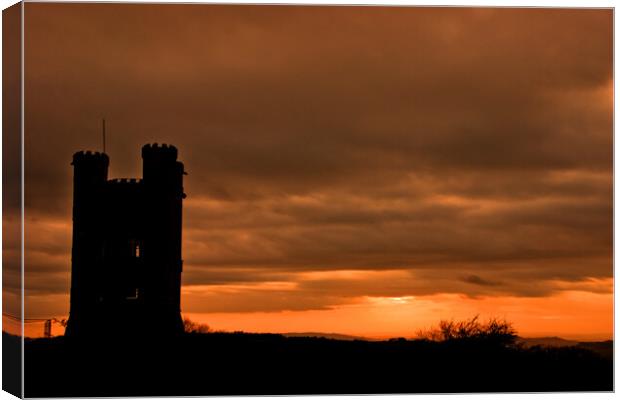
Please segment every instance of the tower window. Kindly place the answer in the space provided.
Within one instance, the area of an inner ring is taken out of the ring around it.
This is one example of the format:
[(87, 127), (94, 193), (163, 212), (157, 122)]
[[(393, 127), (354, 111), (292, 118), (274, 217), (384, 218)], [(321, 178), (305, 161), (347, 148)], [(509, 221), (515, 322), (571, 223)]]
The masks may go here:
[(139, 289), (137, 288), (135, 288), (135, 292), (131, 295), (126, 297), (127, 300), (137, 300), (139, 297)]
[(140, 258), (141, 256), (141, 245), (140, 241), (136, 240), (130, 240), (130, 242), (131, 256), (135, 258)]

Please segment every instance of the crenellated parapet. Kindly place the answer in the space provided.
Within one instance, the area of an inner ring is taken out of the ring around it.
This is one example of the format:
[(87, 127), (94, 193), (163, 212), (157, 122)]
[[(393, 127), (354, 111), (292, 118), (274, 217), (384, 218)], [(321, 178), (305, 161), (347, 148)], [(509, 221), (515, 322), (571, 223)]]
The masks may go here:
[(147, 144), (142, 147), (142, 158), (145, 160), (153, 160), (173, 162), (177, 160), (178, 155), (178, 151), (176, 147), (172, 145), (164, 144), (152, 143), (154, 144)]
[(132, 202), (142, 201), (143, 180), (134, 178), (119, 178), (106, 181), (106, 188), (110, 202), (120, 201), (124, 201), (128, 203)]
[(109, 180), (108, 179), (108, 184), (113, 185), (131, 185), (142, 184), (144, 180), (137, 178), (117, 178)]
[(82, 151), (74, 153), (71, 165), (74, 167), (74, 202), (80, 202), (83, 196), (100, 196), (99, 191), (107, 180), (109, 161), (108, 155), (102, 152)]
[(85, 163), (94, 164), (101, 163), (107, 165), (109, 164), (109, 159), (108, 155), (102, 152), (82, 151), (74, 153), (73, 158), (72, 165), (77, 165)]
[[(166, 192), (172, 197), (182, 196), (183, 189), (182, 187), (183, 175), (185, 174), (183, 163), (177, 160), (177, 148), (172, 145), (153, 143), (142, 146), (143, 170), (143, 177), (145, 184), (149, 191), (154, 190), (158, 192)], [(162, 201), (167, 197), (159, 196)]]

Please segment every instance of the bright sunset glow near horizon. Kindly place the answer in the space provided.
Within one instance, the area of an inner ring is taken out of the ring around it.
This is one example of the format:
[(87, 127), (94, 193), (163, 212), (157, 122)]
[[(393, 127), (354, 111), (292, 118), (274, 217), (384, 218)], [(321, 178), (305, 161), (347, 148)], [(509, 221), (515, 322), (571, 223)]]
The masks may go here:
[[(612, 9), (356, 7), (25, 3), (25, 318), (68, 318), (71, 264), (72, 154), (80, 150), (100, 150), (101, 118), (106, 117), (110, 177), (142, 177), (140, 149), (144, 143), (174, 143), (188, 173), (184, 181), (182, 315), (217, 330), (281, 333), (306, 332), (338, 333), (373, 338), (412, 337), (442, 320), (497, 317), (511, 322), (522, 337), (553, 336), (581, 340), (605, 340), (613, 337), (612, 190), (613, 92)], [(19, 247), (5, 247), (5, 304), (19, 297)], [(18, 204), (4, 205), (5, 225), (19, 223)], [(43, 327), (26, 328), (27, 335), (40, 336)]]

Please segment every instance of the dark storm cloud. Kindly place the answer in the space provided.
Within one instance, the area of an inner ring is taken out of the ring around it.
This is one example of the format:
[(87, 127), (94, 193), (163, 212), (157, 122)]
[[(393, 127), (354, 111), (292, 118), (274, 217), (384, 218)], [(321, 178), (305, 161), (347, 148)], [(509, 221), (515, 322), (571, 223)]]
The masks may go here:
[[(101, 117), (107, 120), (112, 177), (140, 175), (139, 147), (146, 142), (174, 142), (188, 171), (184, 242), (184, 285), (241, 285), (265, 282), (297, 282), (282, 302), (245, 298), (251, 310), (276, 310), (285, 303), (296, 309), (329, 307), (353, 296), (442, 293), (545, 295), (561, 289), (554, 281), (576, 282), (611, 276), (612, 55), (611, 38), (612, 14), (610, 10), (490, 9), (78, 4), (26, 4), (26, 200), (33, 259), (27, 284), (33, 290), (56, 292), (66, 290), (69, 270), (71, 195), (71, 154), (78, 149), (99, 147)], [(389, 280), (381, 281), (386, 290), (361, 283), (351, 292), (326, 280), (319, 294), (295, 274), (316, 271), (355, 270), (382, 271), (395, 269), (425, 276), (418, 283), (390, 289)], [(237, 299), (221, 309), (250, 310)], [(64, 233), (51, 233), (49, 223)]]
[(489, 286), (495, 286), (501, 283), (489, 281), (477, 275), (470, 275), (463, 278), (462, 279), (464, 282), (476, 285)]

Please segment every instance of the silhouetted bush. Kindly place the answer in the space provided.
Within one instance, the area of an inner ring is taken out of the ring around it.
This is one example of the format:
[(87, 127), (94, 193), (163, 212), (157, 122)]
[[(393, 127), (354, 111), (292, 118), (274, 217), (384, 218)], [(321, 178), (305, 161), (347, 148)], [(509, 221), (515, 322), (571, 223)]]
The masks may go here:
[(418, 338), (433, 341), (474, 341), (503, 346), (515, 345), (517, 337), (516, 332), (510, 323), (505, 320), (501, 320), (497, 318), (491, 318), (485, 323), (480, 323), (478, 315), (470, 319), (462, 321), (444, 320), (440, 321), (438, 328), (433, 328), (427, 331), (422, 331), (418, 333)]

